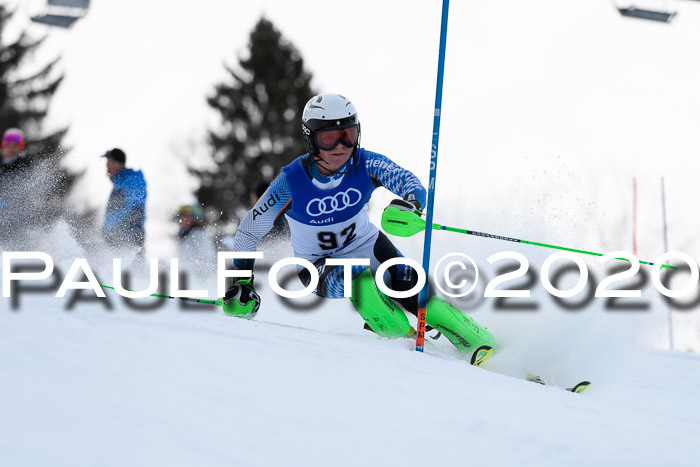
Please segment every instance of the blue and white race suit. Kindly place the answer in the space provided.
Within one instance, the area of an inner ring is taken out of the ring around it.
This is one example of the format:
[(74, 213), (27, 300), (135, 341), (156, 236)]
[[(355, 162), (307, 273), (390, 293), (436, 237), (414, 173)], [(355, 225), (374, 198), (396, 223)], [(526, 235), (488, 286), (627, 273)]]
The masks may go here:
[[(310, 154), (301, 156), (285, 167), (252, 209), (242, 220), (234, 241), (233, 250), (237, 252), (254, 252), (260, 240), (283, 214), (289, 224), (294, 255), (314, 263), (320, 271), (320, 280), (315, 294), (329, 298), (343, 298), (343, 272), (341, 267), (323, 267), (326, 258), (368, 258), (373, 272), (384, 261), (401, 255), (385, 235), (369, 221), (368, 204), (373, 191), (381, 185), (404, 199), (414, 199), (425, 205), (426, 191), (414, 174), (396, 164), (385, 156), (359, 148), (348, 162), (339, 169), (340, 174), (328, 178), (319, 173)], [(400, 265), (389, 268), (393, 290), (408, 290), (415, 282), (415, 274), (410, 268)], [(253, 260), (238, 260), (234, 264), (237, 269), (253, 269)], [(308, 271), (300, 268), (300, 277), (306, 285), (310, 281)], [(353, 266), (353, 278), (367, 268)]]

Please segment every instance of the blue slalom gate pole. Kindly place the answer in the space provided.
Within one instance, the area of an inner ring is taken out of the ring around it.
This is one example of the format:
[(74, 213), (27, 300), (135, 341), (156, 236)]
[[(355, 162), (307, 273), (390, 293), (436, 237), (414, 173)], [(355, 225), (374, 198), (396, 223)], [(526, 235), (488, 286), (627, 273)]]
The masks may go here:
[[(428, 192), (427, 196), (426, 221), (427, 225), (433, 225), (433, 210), (436, 182), (436, 178), (441, 108), (447, 29), (449, 5), (449, 0), (443, 0), (438, 66), (433, 129)], [(426, 324), (426, 310), (428, 286), (427, 280), (419, 295), (417, 331), (416, 338), (416, 350), (423, 353)], [(423, 269), (428, 276), (430, 261), (430, 251), (432, 235), (432, 229), (426, 229), (424, 238)]]

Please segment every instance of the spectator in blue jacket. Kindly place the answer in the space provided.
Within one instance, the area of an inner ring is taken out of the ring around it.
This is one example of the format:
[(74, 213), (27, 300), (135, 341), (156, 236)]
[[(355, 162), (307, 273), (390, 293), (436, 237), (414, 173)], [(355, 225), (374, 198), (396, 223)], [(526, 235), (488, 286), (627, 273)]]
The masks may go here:
[(108, 244), (117, 247), (133, 247), (138, 248), (142, 258), (145, 236), (144, 230), (145, 222), (145, 206), (147, 195), (146, 182), (141, 171), (135, 171), (125, 167), (126, 161), (126, 155), (121, 149), (115, 148), (106, 152), (102, 157), (106, 158), (107, 172), (114, 185), (107, 206), (103, 228), (103, 237)]

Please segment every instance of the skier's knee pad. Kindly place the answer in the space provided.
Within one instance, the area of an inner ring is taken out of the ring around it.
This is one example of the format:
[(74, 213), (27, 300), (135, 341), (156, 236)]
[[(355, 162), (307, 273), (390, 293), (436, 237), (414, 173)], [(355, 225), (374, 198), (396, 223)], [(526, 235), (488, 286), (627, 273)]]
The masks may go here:
[(485, 345), (492, 347), (495, 351), (497, 347), (496, 340), (489, 331), (453, 305), (448, 301), (438, 296), (433, 296), (429, 301), (426, 308), (426, 322), (432, 327), (437, 329), (450, 340), (450, 342), (462, 351), (473, 352), (478, 348)]
[(366, 269), (363, 273), (352, 280), (352, 296), (350, 300), (356, 310), (374, 332), (383, 337), (394, 338), (407, 337), (415, 333), (403, 311), (378, 289), (370, 270)]

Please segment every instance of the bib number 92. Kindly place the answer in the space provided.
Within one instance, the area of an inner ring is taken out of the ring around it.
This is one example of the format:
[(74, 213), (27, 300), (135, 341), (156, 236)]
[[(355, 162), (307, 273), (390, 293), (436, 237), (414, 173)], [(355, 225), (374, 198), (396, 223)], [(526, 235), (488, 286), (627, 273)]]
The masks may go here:
[(338, 236), (342, 241), (342, 246), (346, 246), (358, 236), (355, 234), (356, 224), (352, 223), (341, 231), (339, 236), (334, 232), (331, 231), (319, 232), (317, 236), (319, 243), (319, 247), (323, 250), (334, 250), (338, 248), (340, 244)]

